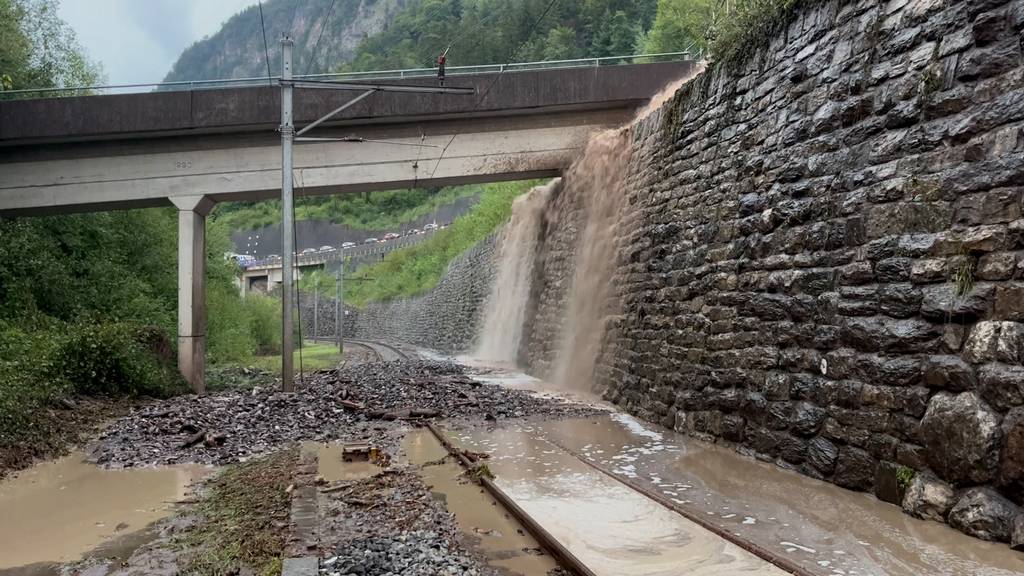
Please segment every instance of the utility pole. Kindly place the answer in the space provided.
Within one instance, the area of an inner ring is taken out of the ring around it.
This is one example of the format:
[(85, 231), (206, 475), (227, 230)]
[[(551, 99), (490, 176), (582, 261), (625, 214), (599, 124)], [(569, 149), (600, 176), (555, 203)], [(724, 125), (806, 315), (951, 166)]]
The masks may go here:
[(285, 393), (294, 391), (293, 374), (293, 330), (292, 310), (294, 242), (293, 201), (293, 153), (292, 149), (294, 134), (292, 99), (293, 95), (292, 76), (292, 56), (293, 42), (288, 36), (284, 36), (281, 41), (283, 54), (282, 61), (281, 125), (280, 130), (282, 146), (282, 248), (283, 267), (282, 288), (282, 389)]
[[(345, 294), (342, 284), (345, 280), (345, 258), (341, 257), (341, 263), (338, 267), (338, 275), (335, 280), (334, 285), (335, 296), (334, 299), (334, 333), (338, 340), (338, 354), (345, 354), (345, 304), (342, 300)], [(341, 313), (337, 312), (339, 307), (341, 308)]]
[[(369, 141), (364, 139), (351, 137), (329, 138), (303, 137), (305, 133), (373, 94), (377, 92), (393, 92), (474, 95), (477, 91), (471, 87), (452, 87), (403, 84), (338, 82), (321, 80), (293, 79), (292, 70), (292, 51), (294, 43), (287, 35), (281, 39), (282, 48), (281, 103), (282, 109), (280, 130), (282, 145), (282, 257), (283, 261), (282, 300), (282, 391), (294, 392), (293, 375), (293, 337), (292, 298), (294, 282), (294, 236), (293, 205), (293, 142), (345, 142), (356, 143)], [(293, 88), (360, 91), (362, 93), (296, 132), (293, 121)], [(339, 351), (344, 347), (339, 330)], [(342, 326), (344, 321), (340, 317), (344, 313), (343, 305), (338, 322)], [(402, 143), (377, 141), (381, 143), (396, 144)], [(341, 282), (339, 278), (338, 289), (340, 293)]]
[(313, 338), (314, 344), (319, 336), (318, 326), (319, 294), (319, 289), (318, 285), (314, 285), (314, 305), (313, 328)]

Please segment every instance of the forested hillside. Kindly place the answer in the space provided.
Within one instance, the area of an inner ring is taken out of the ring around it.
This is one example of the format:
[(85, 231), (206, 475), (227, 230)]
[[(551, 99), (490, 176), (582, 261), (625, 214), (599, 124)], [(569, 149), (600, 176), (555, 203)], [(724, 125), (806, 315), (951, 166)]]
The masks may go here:
[[(279, 38), (287, 31), (295, 42), (294, 55), (297, 73), (314, 73), (328, 71), (349, 60), (363, 40), (385, 29), (390, 21), (412, 0), (266, 0), (262, 7), (270, 58), (270, 69), (273, 76), (281, 73)], [(213, 35), (196, 42), (185, 50), (166, 76), (164, 81), (175, 81), (266, 76), (267, 63), (259, 9), (254, 0), (253, 5), (232, 17)]]
[[(295, 41), (296, 72), (310, 72), (435, 67), (438, 55), (450, 46), (449, 64), (460, 65), (563, 59), (675, 51), (704, 46), (711, 5), (709, 0), (367, 0), (267, 0), (262, 7), (269, 48), (272, 75), (280, 72), (280, 49), (276, 41), (287, 30)], [(185, 50), (164, 80), (171, 81), (260, 76), (267, 72), (259, 8), (254, 5), (231, 17), (214, 36), (200, 40)]]

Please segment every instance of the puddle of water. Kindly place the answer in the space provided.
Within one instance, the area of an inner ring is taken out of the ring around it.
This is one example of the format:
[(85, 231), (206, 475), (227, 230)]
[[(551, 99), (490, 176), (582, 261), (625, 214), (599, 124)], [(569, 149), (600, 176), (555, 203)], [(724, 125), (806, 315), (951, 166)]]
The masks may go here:
[(708, 515), (720, 525), (771, 550), (789, 557), (813, 572), (827, 576), (843, 574), (884, 574), (892, 576), (944, 575), (1007, 576), (1024, 574), (1024, 554), (1012, 551), (1004, 544), (988, 543), (967, 536), (941, 523), (913, 519), (895, 506), (880, 501), (869, 495), (848, 490), (745, 457), (728, 449), (711, 445), (641, 422), (621, 413), (608, 417), (545, 423), (532, 427), (532, 434), (546, 436), (629, 479), (637, 481), (692, 511)]
[(371, 477), (382, 471), (381, 467), (368, 460), (345, 461), (342, 456), (344, 443), (340, 442), (321, 443), (308, 441), (302, 443), (302, 450), (307, 453), (315, 453), (317, 457), (317, 473), (328, 483), (358, 480)]
[(435, 464), (448, 453), (428, 430), (418, 429), (408, 433), (402, 442), (402, 449), (409, 463), (423, 467), (420, 472), (424, 481), (435, 493), (443, 496), (449, 511), (453, 513), (462, 532), (468, 536), (467, 543), (486, 559), (488, 566), (501, 569), (503, 573), (524, 576), (543, 576), (558, 565), (550, 555), (539, 555), (530, 551), (539, 549), (539, 544), (479, 486), (465, 478), (462, 467), (449, 458), (440, 464)]
[(42, 563), (60, 563), (76, 561), (100, 546), (123, 551), (118, 542), (138, 545), (133, 536), (153, 522), (170, 514), (174, 504), (188, 496), (190, 484), (212, 472), (211, 468), (200, 466), (181, 466), (140, 469), (106, 470), (85, 462), (83, 454), (75, 453), (58, 460), (42, 463), (0, 482), (0, 570)]
[(457, 435), (458, 442), (471, 450), (491, 452), (490, 467), (497, 477), (496, 481), (512, 498), (597, 574), (620, 576), (654, 576), (744, 574), (783, 575), (782, 571), (659, 505), (653, 501), (590, 468), (565, 452), (540, 439), (532, 426), (488, 430), (474, 429)]

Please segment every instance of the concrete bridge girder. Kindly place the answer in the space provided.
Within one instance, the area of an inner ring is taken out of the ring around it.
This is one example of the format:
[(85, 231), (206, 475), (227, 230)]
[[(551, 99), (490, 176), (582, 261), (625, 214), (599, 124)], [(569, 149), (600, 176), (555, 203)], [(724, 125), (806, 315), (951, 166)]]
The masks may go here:
[[(360, 133), (366, 137), (395, 143), (314, 142), (295, 146), (295, 188), (298, 195), (323, 194), (500, 181), (557, 175), (577, 154), (592, 132), (620, 124), (628, 117), (628, 110), (604, 110), (556, 115), (457, 123), (465, 132), (451, 132), (452, 126), (433, 126), (437, 132), (430, 136), (410, 135), (408, 127), (378, 128)], [(134, 154), (117, 147), (100, 156), (38, 160), (6, 164), (0, 186), (0, 210), (9, 213), (48, 213), (86, 209), (136, 208), (159, 205), (180, 196), (204, 195), (215, 201), (260, 200), (278, 196), (280, 188), (280, 146), (274, 139), (252, 142), (252, 137), (219, 141), (224, 148), (206, 150), (183, 141), (180, 149), (142, 143), (131, 148)]]

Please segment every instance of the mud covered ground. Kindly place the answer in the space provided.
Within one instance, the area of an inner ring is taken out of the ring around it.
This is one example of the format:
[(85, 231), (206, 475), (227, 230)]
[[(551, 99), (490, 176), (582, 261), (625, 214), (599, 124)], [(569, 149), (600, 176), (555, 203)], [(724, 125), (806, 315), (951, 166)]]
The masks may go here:
[(461, 366), (450, 362), (407, 360), (354, 365), (309, 375), (294, 394), (281, 393), (263, 382), (248, 389), (237, 385), (231, 390), (200, 397), (189, 395), (151, 403), (118, 420), (90, 446), (90, 460), (112, 468), (190, 462), (222, 465), (242, 461), (293, 441), (378, 440), (389, 434), (397, 420), (454, 417), (483, 420), (538, 417), (559, 418), (590, 415), (596, 410), (586, 406), (538, 398), (527, 393), (477, 382), (465, 375)]

